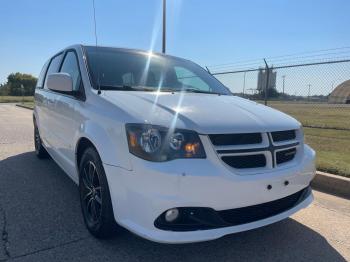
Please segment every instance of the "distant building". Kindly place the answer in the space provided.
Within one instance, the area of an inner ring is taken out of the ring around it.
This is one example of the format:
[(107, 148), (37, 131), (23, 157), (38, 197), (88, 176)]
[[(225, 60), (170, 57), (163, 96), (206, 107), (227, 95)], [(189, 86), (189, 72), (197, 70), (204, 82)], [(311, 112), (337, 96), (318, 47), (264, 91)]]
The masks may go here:
[(330, 103), (337, 104), (350, 104), (350, 80), (347, 80), (342, 83), (335, 88), (330, 95), (328, 101)]
[[(266, 87), (266, 83), (267, 71), (264, 69), (260, 68), (258, 74), (257, 90), (260, 92), (264, 91)], [(276, 88), (276, 77), (277, 73), (273, 71), (273, 68), (270, 68), (269, 71), (269, 82), (268, 89)]]

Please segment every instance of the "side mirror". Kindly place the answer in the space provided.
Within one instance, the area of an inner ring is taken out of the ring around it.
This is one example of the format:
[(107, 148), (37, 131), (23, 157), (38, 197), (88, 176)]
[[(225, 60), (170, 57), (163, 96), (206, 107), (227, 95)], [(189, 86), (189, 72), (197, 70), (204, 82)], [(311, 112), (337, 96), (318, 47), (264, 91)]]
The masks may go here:
[(73, 91), (73, 82), (72, 78), (69, 74), (65, 73), (54, 73), (49, 75), (48, 74), (47, 83), (47, 87), (51, 90), (69, 93)]

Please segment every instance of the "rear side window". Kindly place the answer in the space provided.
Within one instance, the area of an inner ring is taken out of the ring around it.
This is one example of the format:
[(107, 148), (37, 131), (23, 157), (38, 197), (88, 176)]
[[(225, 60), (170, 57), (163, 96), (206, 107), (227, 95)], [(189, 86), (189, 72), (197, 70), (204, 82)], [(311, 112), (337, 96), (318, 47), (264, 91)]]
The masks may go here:
[(52, 59), (48, 68), (45, 79), (45, 83), (44, 88), (47, 89), (47, 77), (48, 75), (53, 73), (57, 73), (59, 69), (60, 63), (62, 59), (63, 54), (59, 54), (53, 58)]
[(44, 65), (41, 71), (37, 81), (36, 88), (41, 88), (39, 89), (43, 88), (44, 81), (45, 77), (45, 75), (48, 65), (49, 62), (47, 61)]
[(81, 81), (81, 77), (78, 63), (76, 55), (73, 51), (69, 51), (66, 55), (63, 62), (60, 72), (68, 73), (72, 78), (73, 80), (73, 89), (74, 91), (78, 91), (80, 87)]

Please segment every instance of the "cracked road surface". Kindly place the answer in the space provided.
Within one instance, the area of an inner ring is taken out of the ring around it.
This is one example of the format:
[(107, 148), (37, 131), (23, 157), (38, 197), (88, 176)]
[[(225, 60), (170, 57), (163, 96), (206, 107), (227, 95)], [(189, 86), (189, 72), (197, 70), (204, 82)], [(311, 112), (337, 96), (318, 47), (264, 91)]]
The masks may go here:
[(0, 261), (150, 261), (350, 261), (350, 201), (315, 191), (315, 201), (310, 207), (281, 222), (258, 229), (228, 236), (210, 242), (182, 245), (167, 245), (154, 243), (140, 238), (126, 231), (118, 237), (108, 240), (97, 240), (90, 235), (85, 228), (81, 214), (77, 187), (52, 160), (39, 160), (35, 157), (32, 139), (33, 135), (32, 111), (10, 105), (0, 104)]

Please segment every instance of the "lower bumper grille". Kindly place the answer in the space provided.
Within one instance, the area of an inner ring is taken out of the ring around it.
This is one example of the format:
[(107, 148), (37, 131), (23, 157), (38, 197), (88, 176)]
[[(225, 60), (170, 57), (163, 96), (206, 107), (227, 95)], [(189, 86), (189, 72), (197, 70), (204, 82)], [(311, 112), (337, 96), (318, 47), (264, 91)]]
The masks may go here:
[(300, 202), (300, 199), (306, 199), (302, 197), (310, 188), (307, 188), (289, 196), (273, 201), (257, 205), (228, 210), (220, 211), (218, 212), (223, 220), (231, 225), (238, 225), (248, 223), (259, 220), (267, 218), (278, 214), (288, 210), (295, 206), (296, 204)]
[(163, 230), (174, 231), (184, 231), (205, 230), (223, 227), (235, 226), (244, 224), (268, 218), (284, 212), (294, 207), (307, 198), (311, 194), (311, 190), (310, 186), (300, 191), (286, 197), (266, 203), (245, 207), (219, 211), (210, 208), (196, 207), (179, 207), (178, 209), (180, 214), (178, 219), (172, 222), (167, 222), (165, 219), (165, 212), (156, 219), (154, 223), (155, 227)]

